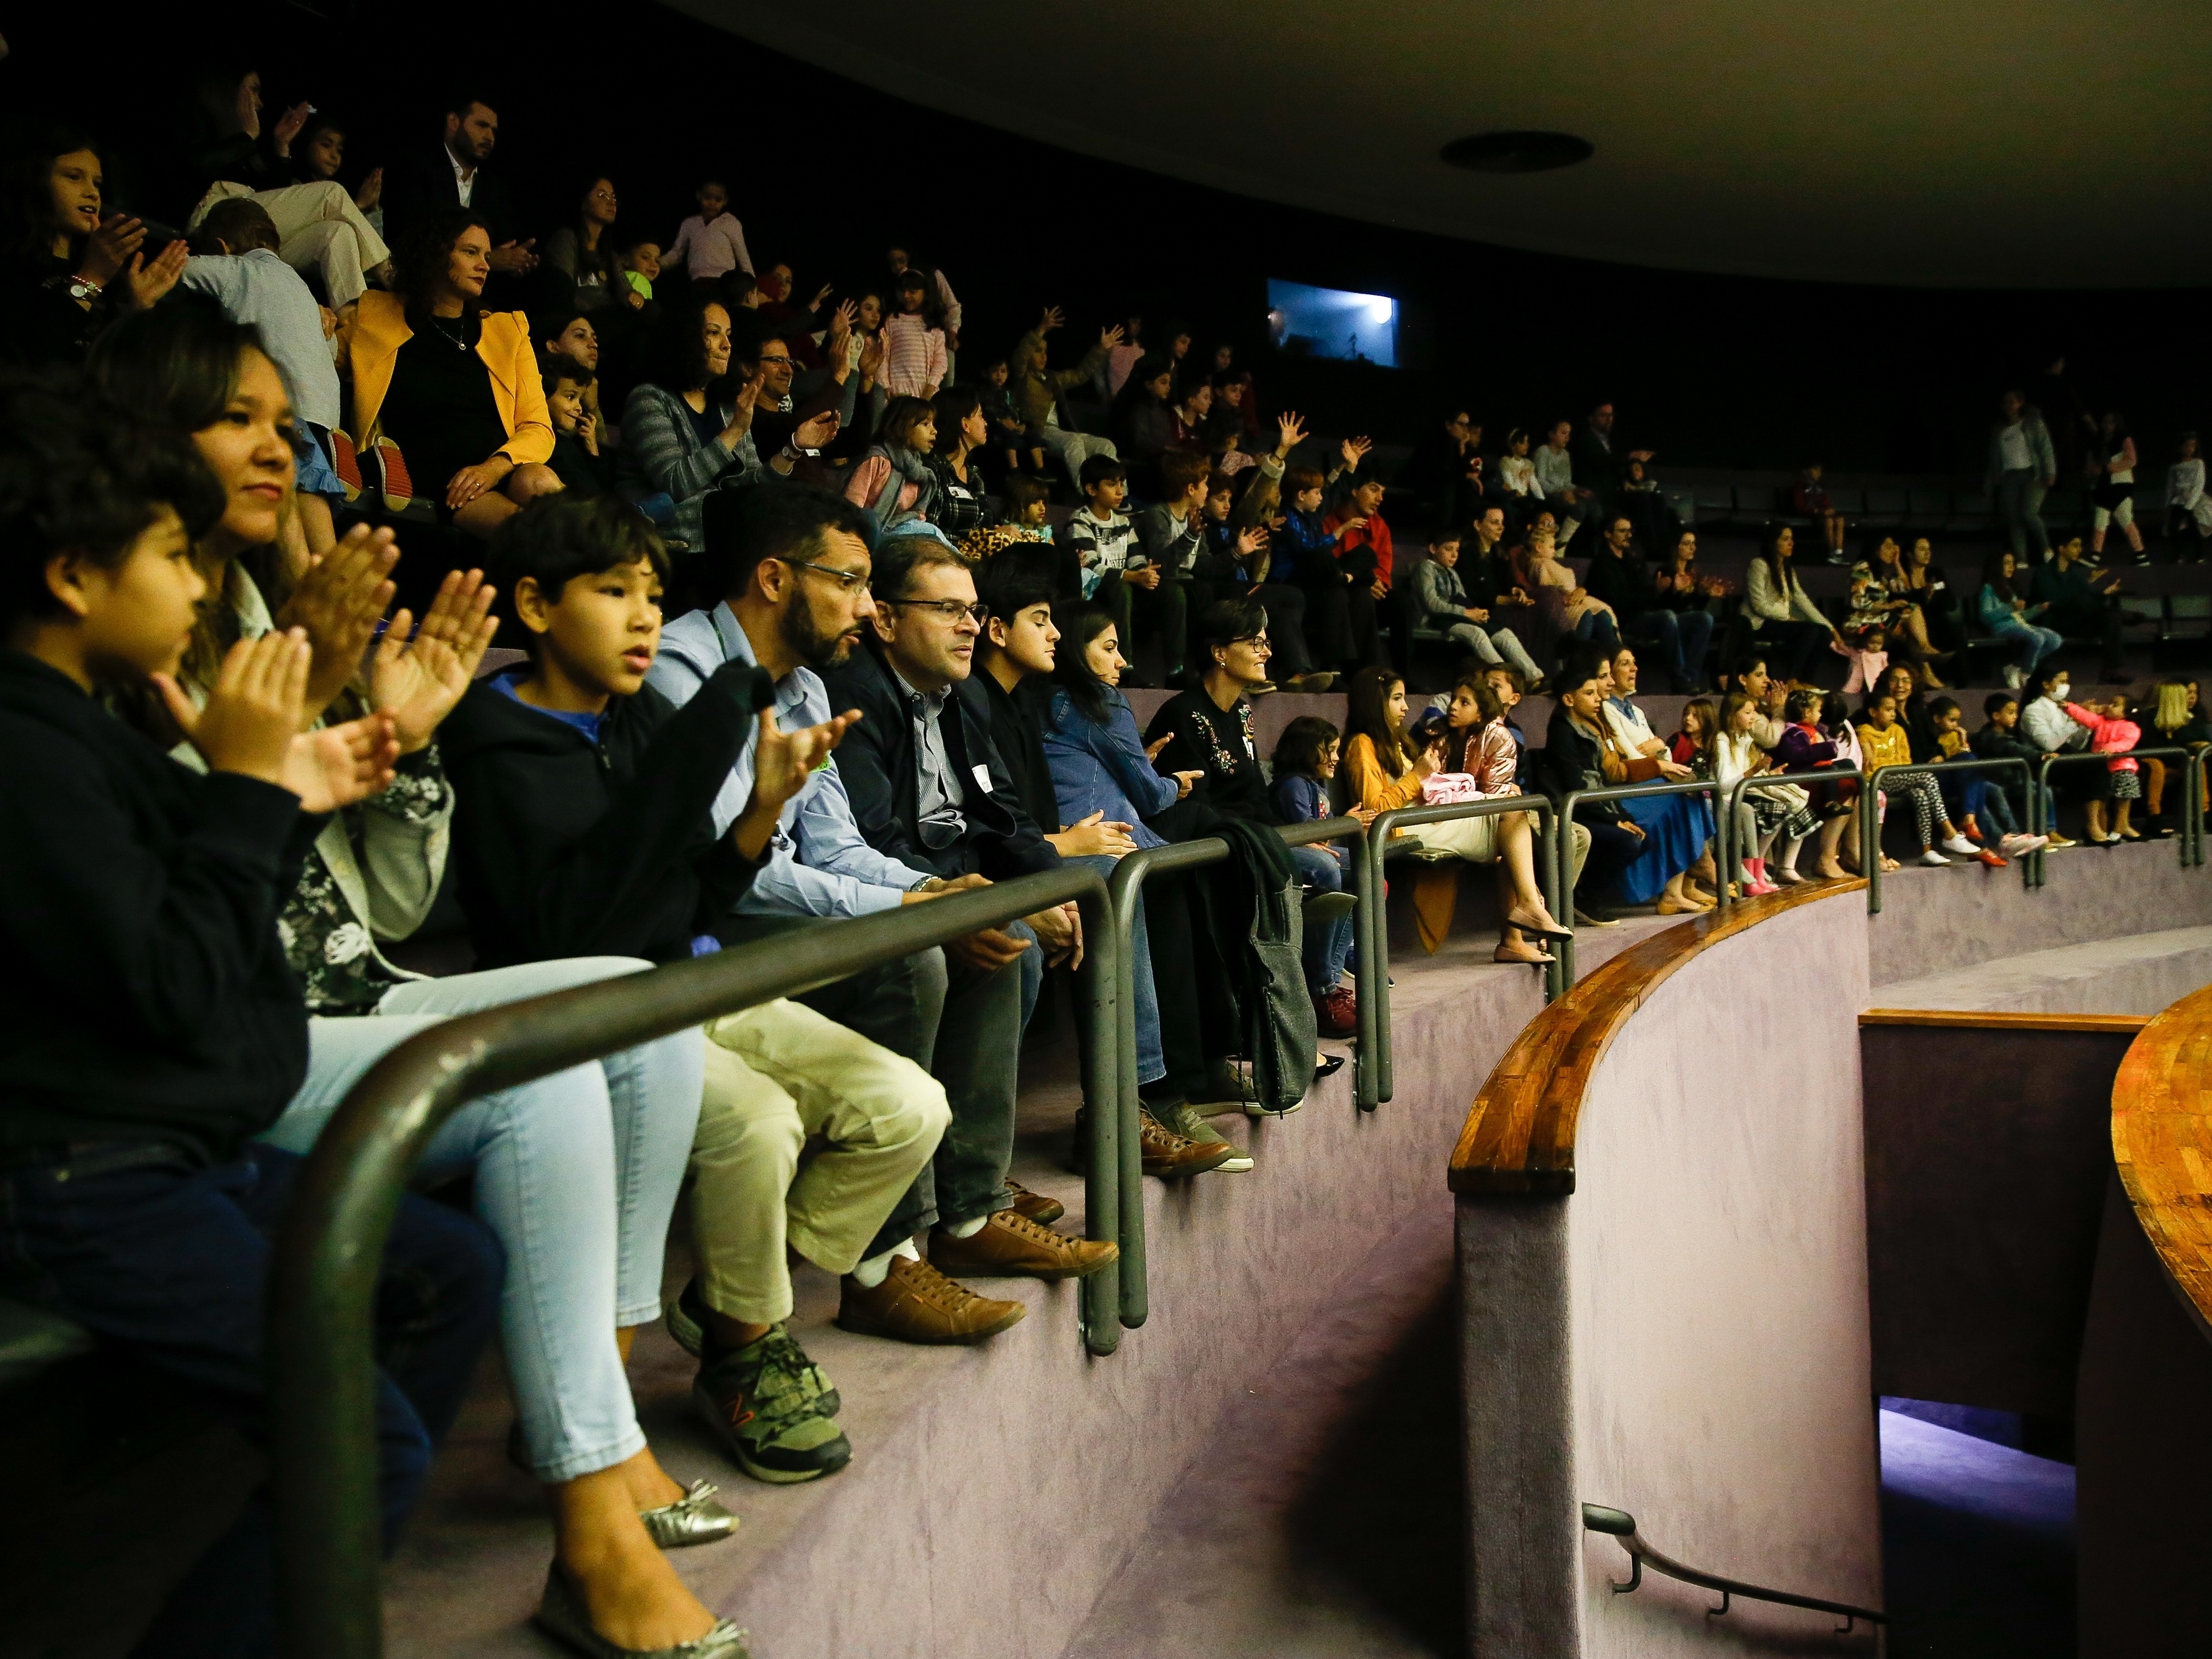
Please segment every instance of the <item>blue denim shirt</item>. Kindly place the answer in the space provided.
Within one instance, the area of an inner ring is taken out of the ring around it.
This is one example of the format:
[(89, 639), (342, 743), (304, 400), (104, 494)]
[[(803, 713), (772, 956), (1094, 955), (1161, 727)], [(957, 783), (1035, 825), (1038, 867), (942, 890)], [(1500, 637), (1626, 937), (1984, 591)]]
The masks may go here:
[(1146, 754), (1130, 706), (1117, 690), (1106, 689), (1109, 720), (1103, 725), (1086, 719), (1077, 710), (1065, 690), (1054, 690), (1042, 737), (1062, 824), (1073, 824), (1102, 810), (1107, 821), (1129, 823), (1133, 840), (1142, 848), (1168, 844), (1142, 821), (1179, 799), (1176, 781), (1157, 772)]
[[(738, 908), (740, 913), (850, 917), (896, 908), (905, 892), (927, 876), (876, 851), (860, 835), (833, 757), (784, 807), (765, 862)], [(749, 640), (726, 603), (710, 611), (692, 611), (667, 624), (647, 683), (680, 708), (724, 662), (755, 660)], [(827, 690), (818, 674), (802, 665), (777, 684), (775, 714), (780, 727), (787, 730), (826, 721), (831, 714)], [(717, 835), (726, 832), (743, 810), (752, 788), (752, 757), (750, 744), (715, 799), (712, 813)]]

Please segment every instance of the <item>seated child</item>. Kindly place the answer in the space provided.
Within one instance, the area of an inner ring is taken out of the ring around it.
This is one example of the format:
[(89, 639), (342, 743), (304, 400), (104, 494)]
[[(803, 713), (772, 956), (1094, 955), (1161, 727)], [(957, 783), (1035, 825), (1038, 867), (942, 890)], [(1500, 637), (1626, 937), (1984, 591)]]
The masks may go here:
[[(0, 1107), (0, 1280), (99, 1337), (107, 1358), (145, 1366), (154, 1394), (181, 1382), (256, 1445), (268, 1440), (266, 1324), (272, 1236), (296, 1188), (301, 1158), (260, 1143), (309, 1077), (309, 1020), (276, 924), (302, 854), (326, 815), (387, 787), (398, 748), (383, 714), (305, 733), (311, 649), (303, 630), (276, 631), (231, 648), (198, 706), (176, 683), (208, 590), (192, 545), (222, 517), (225, 498), (185, 439), (134, 422), (79, 394), (14, 387), (0, 394), (0, 941), (29, 971), (0, 1010), (9, 1080)], [(502, 1272), (498, 1246), (480, 1223), (451, 1207), (408, 1194), (398, 1200), (375, 1294), (375, 1498), (387, 1549), (422, 1490), (434, 1448), (455, 1418), (497, 1312)], [(259, 1492), (161, 1608), (136, 1651), (233, 1655), (274, 1651), (273, 1520)], [(96, 686), (165, 711), (173, 727), (155, 738), (103, 708)], [(179, 766), (167, 752), (179, 729), (207, 769)]]
[(1849, 636), (1849, 659), (1851, 665), (1842, 690), (1847, 696), (1860, 695), (1880, 684), (1888, 662), (1886, 629), (1876, 626), (1861, 629), (1856, 635)]
[(1669, 741), (1669, 756), (1676, 763), (1688, 768), (1698, 777), (1711, 776), (1713, 740), (1717, 733), (1717, 708), (1712, 698), (1693, 698), (1685, 704), (1681, 714), (1682, 726)]
[(592, 371), (564, 356), (545, 358), (540, 375), (556, 435), (553, 453), (548, 463), (568, 489), (589, 496), (610, 494), (612, 489), (611, 466), (599, 451), (599, 418), (587, 400), (596, 378)]
[[(719, 668), (679, 711), (645, 682), (658, 650), (667, 556), (657, 534), (626, 502), (547, 497), (504, 526), (493, 551), (501, 589), (532, 656), (527, 665), (473, 684), (444, 727), (448, 768), (459, 798), (453, 828), (461, 902), (483, 963), (607, 954), (675, 961), (719, 949), (710, 928), (750, 887), (786, 804), (841, 739), (853, 716), (787, 732), (776, 726), (767, 674), (742, 660)], [(702, 1358), (693, 1401), (720, 1446), (756, 1479), (788, 1484), (835, 1473), (851, 1457), (827, 1381), (783, 1328), (793, 1306), (787, 1247), (835, 1273), (848, 1273), (933, 1150), (950, 1116), (942, 1088), (921, 1069), (797, 1003), (781, 1000), (709, 1024), (705, 1086), (692, 1156), (691, 1223), (699, 1275), (670, 1308), (670, 1332)], [(714, 834), (713, 804), (750, 744), (754, 757), (751, 795), (726, 836)], [(801, 1171), (799, 1156), (810, 1134), (830, 1142)]]
[[(1349, 843), (1318, 843), (1301, 851), (1322, 853), (1328, 859), (1297, 859), (1298, 872), (1314, 896), (1307, 899), (1308, 947), (1305, 951), (1310, 989), (1323, 1037), (1345, 1038), (1357, 1031), (1356, 1001), (1342, 976), (1353, 952), (1352, 900), (1340, 896), (1334, 903), (1320, 895), (1342, 895), (1352, 878)], [(1337, 728), (1316, 716), (1300, 716), (1287, 724), (1273, 756), (1270, 803), (1279, 820), (1285, 824), (1322, 820), (1336, 815), (1330, 801), (1330, 786), (1337, 771), (1340, 747)], [(1375, 814), (1354, 805), (1349, 814), (1370, 822)], [(1320, 949), (1313, 949), (1316, 934), (1320, 935)]]
[[(1972, 859), (1980, 850), (1961, 836), (1948, 815), (1933, 773), (1926, 769), (1890, 774), (1880, 786), (1886, 795), (1901, 796), (1911, 802), (1914, 813), (1922, 865), (1936, 868), (1949, 865), (1946, 854)], [(1863, 752), (1862, 768), (1869, 773), (1884, 767), (1911, 763), (1909, 739), (1899, 716), (1895, 695), (1884, 690), (1869, 698), (1863, 706), (1856, 732)], [(1895, 861), (1882, 857), (1883, 870), (1898, 868)], [(1879, 855), (1878, 847), (1864, 850), (1867, 857)], [(1940, 827), (1942, 850), (1936, 845)]]
[[(2021, 704), (2016, 693), (1999, 690), (1984, 699), (1985, 725), (1970, 740), (1974, 753), (1980, 758), (2015, 758), (2026, 761), (2030, 769), (2025, 781), (2015, 774), (1998, 774), (1984, 798), (1984, 810), (1990, 810), (1989, 796), (2004, 795), (2006, 818), (2023, 832), (2028, 824), (2028, 805), (2032, 793), (2039, 787), (2033, 780), (2044, 750), (2020, 731)], [(2053, 799), (2046, 791), (2044, 799), (2044, 817), (2048, 829), (2037, 844), (2061, 849), (2077, 844), (2057, 832)], [(2036, 848), (2022, 845), (2023, 853)]]
[(981, 392), (983, 415), (994, 447), (1001, 456), (1010, 480), (1019, 472), (1026, 457), (1030, 472), (1040, 475), (1045, 471), (1046, 459), (1041, 437), (1018, 416), (1008, 385), (1010, 375), (1008, 358), (1001, 355), (985, 368)]
[[(1939, 773), (1937, 781), (1948, 805), (1954, 809), (1961, 830), (1970, 840), (1986, 841), (1978, 820), (1987, 809), (1990, 789), (1986, 775), (1977, 773), (1950, 779)], [(1929, 702), (1926, 709), (1941, 759), (1974, 758), (1963, 725), (1963, 710), (1954, 699), (1943, 696)], [(1995, 852), (1984, 844), (1974, 855), (1978, 860), (1993, 867), (2004, 867), (2006, 861), (2001, 849)]]

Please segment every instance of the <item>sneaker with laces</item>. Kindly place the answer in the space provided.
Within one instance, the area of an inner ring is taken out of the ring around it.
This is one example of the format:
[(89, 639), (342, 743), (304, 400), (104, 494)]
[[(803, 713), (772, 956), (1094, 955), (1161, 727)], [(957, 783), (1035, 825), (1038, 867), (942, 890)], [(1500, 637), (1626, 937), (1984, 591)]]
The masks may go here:
[(1027, 1188), (1010, 1177), (1006, 1177), (1004, 1183), (1010, 1195), (1010, 1206), (1030, 1220), (1043, 1224), (1048, 1224), (1062, 1218), (1066, 1212), (1064, 1205), (1058, 1200)]
[(1139, 1138), (1143, 1173), (1164, 1180), (1178, 1180), (1218, 1169), (1234, 1155), (1236, 1149), (1217, 1134), (1211, 1142), (1200, 1142), (1168, 1127), (1148, 1109), (1139, 1109)]
[(1355, 1036), (1358, 1027), (1357, 1005), (1354, 994), (1350, 988), (1340, 984), (1325, 993), (1312, 998), (1316, 1018), (1317, 1035), (1323, 1039), (1341, 1040)]
[(1248, 1152), (1231, 1144), (1186, 1101), (1173, 1107), (1163, 1107), (1158, 1114), (1159, 1121), (1170, 1131), (1194, 1143), (1203, 1146), (1229, 1146), (1231, 1155), (1217, 1167), (1222, 1173), (1244, 1173), (1254, 1167), (1254, 1161)]
[(794, 1484), (814, 1480), (843, 1468), (851, 1459), (852, 1445), (823, 1408), (819, 1371), (779, 1321), (755, 1343), (704, 1358), (694, 1383), (693, 1398), (699, 1414), (721, 1446), (749, 1476), (771, 1484)]
[(925, 1346), (976, 1344), (1002, 1332), (1025, 1317), (1026, 1307), (1020, 1302), (982, 1297), (947, 1277), (927, 1260), (895, 1255), (884, 1279), (876, 1286), (865, 1286), (849, 1274), (842, 1278), (837, 1324), (845, 1330)]
[(1118, 1245), (1065, 1235), (1031, 1221), (1010, 1208), (994, 1212), (979, 1231), (960, 1238), (941, 1225), (930, 1234), (930, 1257), (940, 1273), (988, 1276), (1020, 1276), (1056, 1280), (1086, 1277), (1119, 1259)]
[[(665, 1324), (672, 1338), (690, 1355), (704, 1360), (706, 1354), (705, 1331), (708, 1315), (696, 1279), (686, 1283), (682, 1291), (664, 1306)], [(808, 1384), (819, 1401), (824, 1415), (836, 1416), (842, 1405), (837, 1390), (820, 1367), (807, 1360)], [(789, 1346), (802, 1360), (806, 1358), (793, 1341)]]
[(1972, 858), (1979, 849), (1962, 835), (1954, 835), (1941, 842), (1942, 850), (1964, 859)]

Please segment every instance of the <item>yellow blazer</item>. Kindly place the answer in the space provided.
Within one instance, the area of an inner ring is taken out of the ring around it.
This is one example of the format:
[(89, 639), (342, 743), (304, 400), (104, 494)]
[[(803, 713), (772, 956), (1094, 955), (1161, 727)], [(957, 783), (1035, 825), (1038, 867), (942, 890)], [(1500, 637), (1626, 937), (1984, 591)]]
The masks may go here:
[[(553, 452), (555, 438), (526, 316), (521, 313), (485, 313), (481, 315), (482, 333), (476, 353), (489, 374), (495, 404), (509, 439), (500, 451), (518, 465), (546, 462)], [(339, 362), (350, 384), (349, 430), (356, 447), (366, 450), (379, 436), (376, 422), (392, 375), (398, 349), (413, 337), (401, 299), (387, 292), (374, 289), (364, 292), (339, 331)]]

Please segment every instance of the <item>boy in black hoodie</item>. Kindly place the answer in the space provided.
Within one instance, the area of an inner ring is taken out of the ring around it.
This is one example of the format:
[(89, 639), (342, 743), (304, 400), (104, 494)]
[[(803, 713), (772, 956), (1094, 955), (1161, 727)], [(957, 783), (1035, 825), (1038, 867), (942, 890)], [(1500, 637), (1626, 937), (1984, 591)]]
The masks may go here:
[[(237, 645), (198, 710), (173, 682), (204, 592), (191, 541), (221, 514), (222, 495), (186, 443), (69, 396), (14, 387), (0, 393), (0, 945), (35, 968), (0, 1006), (0, 1284), (91, 1329), (104, 1344), (199, 1387), (252, 1438), (265, 1431), (264, 1327), (270, 1236), (289, 1200), (301, 1159), (255, 1142), (300, 1088), (308, 1056), (307, 1011), (276, 932), (277, 915), (324, 815), (388, 784), (397, 749), (383, 716), (301, 736), (310, 650), (299, 630)], [(380, 1329), (406, 1357), (378, 1376), (379, 1496), (387, 1543), (416, 1495), (495, 1316), (501, 1255), (488, 1231), (459, 1212), (411, 1196), (401, 1201), (375, 1305)], [(270, 1512), (258, 1497), (173, 1595), (139, 1650), (254, 1655), (274, 1652)], [(95, 687), (131, 701), (159, 696), (210, 769), (195, 773), (100, 707)]]
[[(499, 582), (533, 654), (529, 665), (473, 686), (441, 731), (457, 798), (454, 838), (461, 898), (483, 966), (605, 953), (670, 962), (720, 949), (713, 929), (750, 885), (786, 805), (835, 748), (856, 714), (788, 732), (775, 723), (773, 681), (749, 660), (726, 662), (679, 710), (645, 681), (659, 647), (666, 556), (655, 532), (627, 502), (558, 495), (537, 501), (504, 526), (493, 551)], [(950, 1117), (943, 1089), (922, 1068), (792, 1000), (780, 1000), (712, 1022), (698, 1135), (693, 1148), (692, 1229), (699, 1274), (667, 1310), (672, 1334), (701, 1358), (694, 1403), (720, 1444), (748, 1474), (775, 1484), (806, 1481), (842, 1468), (852, 1448), (836, 1425), (836, 1393), (785, 1328), (793, 1307), (786, 1245), (831, 1272), (847, 1274), (936, 1146)], [(714, 832), (713, 803), (750, 744), (753, 791), (726, 835)], [(799, 1152), (815, 1134), (829, 1144), (800, 1171)]]

